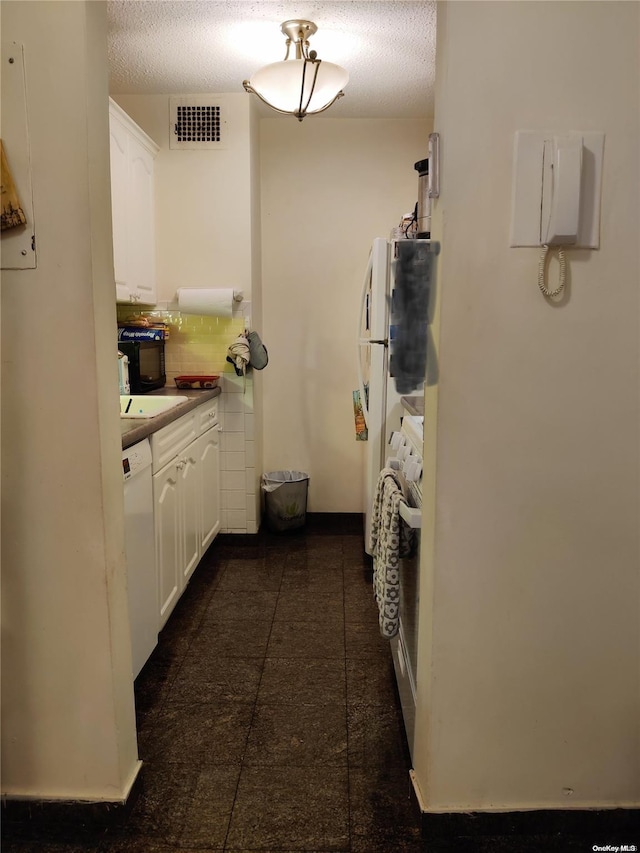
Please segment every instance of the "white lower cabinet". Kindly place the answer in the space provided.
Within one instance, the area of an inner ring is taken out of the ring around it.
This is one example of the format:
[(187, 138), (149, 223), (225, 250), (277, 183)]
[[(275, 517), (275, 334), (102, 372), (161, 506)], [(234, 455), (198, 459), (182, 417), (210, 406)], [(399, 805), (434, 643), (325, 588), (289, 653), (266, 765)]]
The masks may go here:
[(181, 577), (180, 592), (185, 588), (191, 575), (195, 569), (201, 556), (200, 545), (200, 527), (199, 518), (201, 513), (200, 498), (202, 472), (199, 458), (198, 439), (189, 445), (182, 456), (178, 464), (180, 481), (182, 550), (180, 554), (179, 565)]
[(218, 426), (214, 426), (202, 435), (195, 443), (198, 447), (198, 460), (201, 472), (200, 481), (200, 495), (201, 517), (199, 542), (201, 553), (204, 553), (220, 530), (221, 521), (220, 500), (220, 431)]
[(180, 486), (179, 470), (173, 461), (158, 473), (153, 476), (154, 518), (157, 571), (159, 618), (158, 629), (162, 628), (178, 600), (179, 592), (180, 518), (181, 514), (179, 490)]
[[(163, 627), (185, 588), (200, 559), (220, 530), (219, 426), (210, 419), (200, 425), (197, 408), (194, 413), (186, 415), (151, 436), (154, 471), (153, 479), (155, 536), (157, 561), (159, 630)], [(207, 430), (192, 441), (194, 432), (207, 426)]]

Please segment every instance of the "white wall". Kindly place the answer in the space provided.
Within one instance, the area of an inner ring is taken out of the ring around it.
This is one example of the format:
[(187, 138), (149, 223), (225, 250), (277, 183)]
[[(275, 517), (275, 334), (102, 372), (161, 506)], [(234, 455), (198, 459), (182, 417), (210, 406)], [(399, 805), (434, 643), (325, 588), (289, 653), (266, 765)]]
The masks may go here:
[(361, 512), (363, 508), (362, 483), (363, 444), (355, 440), (352, 393), (357, 387), (356, 340), (359, 299), (371, 241), (377, 236), (388, 236), (403, 214), (413, 209), (417, 198), (418, 178), (413, 164), (426, 156), (430, 126), (428, 121), (308, 118), (302, 123), (286, 118), (264, 119), (261, 123), (263, 298), (264, 341), (269, 350), (270, 365), (264, 372), (264, 470), (293, 469), (310, 473), (308, 510), (318, 512)]
[[(638, 619), (639, 339), (638, 59), (639, 4), (622, 2), (458, 2), (438, 4), (438, 72), (435, 129), (442, 134), (442, 194), (434, 209), (433, 235), (443, 241), (440, 263), (439, 387), (427, 390), (424, 562), (422, 570), (419, 694), (415, 767), (426, 808), (431, 811), (630, 806), (640, 804)], [(566, 298), (556, 307), (544, 300), (536, 284), (538, 249), (509, 249), (513, 138), (516, 130), (600, 130), (606, 132), (600, 251), (569, 251), (571, 278)]]
[(2, 40), (24, 43), (38, 264), (35, 270), (2, 272), (2, 793), (12, 797), (118, 801), (126, 797), (138, 769), (126, 588), (116, 359), (113, 348), (115, 317), (110, 211), (105, 3), (2, 2)]

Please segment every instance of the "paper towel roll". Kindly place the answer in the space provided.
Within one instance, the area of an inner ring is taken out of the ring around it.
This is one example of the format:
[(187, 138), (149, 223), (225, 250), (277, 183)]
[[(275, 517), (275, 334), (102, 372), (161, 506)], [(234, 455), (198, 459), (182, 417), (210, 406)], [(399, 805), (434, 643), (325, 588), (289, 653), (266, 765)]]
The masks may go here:
[(204, 315), (209, 316), (232, 317), (234, 301), (238, 302), (242, 301), (242, 293), (229, 288), (224, 289), (202, 288), (179, 288), (177, 292), (178, 298), (178, 309), (183, 313)]

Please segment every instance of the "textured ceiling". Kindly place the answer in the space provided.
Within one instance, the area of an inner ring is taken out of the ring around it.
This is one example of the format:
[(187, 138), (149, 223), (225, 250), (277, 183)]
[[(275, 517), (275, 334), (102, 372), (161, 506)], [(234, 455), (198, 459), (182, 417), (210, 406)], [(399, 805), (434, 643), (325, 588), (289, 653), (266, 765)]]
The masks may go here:
[(345, 66), (351, 76), (344, 95), (330, 110), (333, 117), (411, 118), (432, 116), (435, 67), (435, 3), (418, 0), (342, 0), (335, 2), (236, 0), (222, 3), (215, 0), (114, 0), (108, 1), (110, 86), (112, 94), (150, 94), (243, 93), (242, 81), (264, 64), (284, 59), (285, 38), (280, 31), (280, 23), (291, 18), (311, 19), (319, 28), (309, 42), (320, 58)]

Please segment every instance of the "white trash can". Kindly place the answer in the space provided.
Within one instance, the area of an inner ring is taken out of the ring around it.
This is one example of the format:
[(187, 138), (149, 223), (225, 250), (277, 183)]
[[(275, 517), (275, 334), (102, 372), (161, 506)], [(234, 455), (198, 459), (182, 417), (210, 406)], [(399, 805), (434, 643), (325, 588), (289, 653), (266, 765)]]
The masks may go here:
[(265, 473), (262, 477), (262, 488), (265, 499), (265, 506), (268, 528), (276, 532), (281, 532), (302, 527), (306, 522), (306, 512), (309, 476), (304, 472), (285, 470)]

